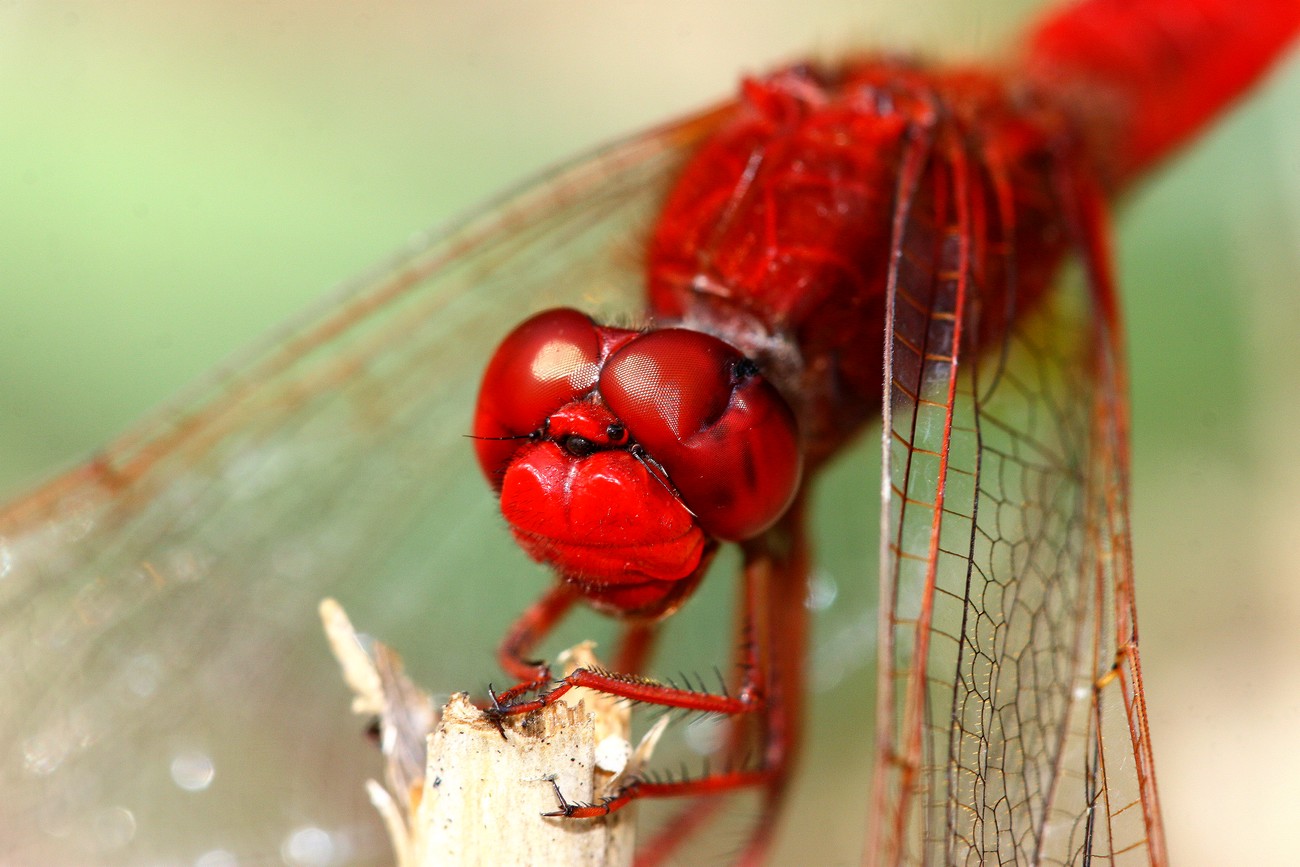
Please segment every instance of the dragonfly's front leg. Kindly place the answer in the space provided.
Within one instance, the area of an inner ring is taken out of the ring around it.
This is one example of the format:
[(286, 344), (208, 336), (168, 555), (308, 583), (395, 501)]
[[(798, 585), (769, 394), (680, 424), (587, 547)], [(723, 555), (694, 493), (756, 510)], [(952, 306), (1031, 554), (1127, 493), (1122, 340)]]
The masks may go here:
[[(784, 529), (795, 533), (796, 541), (788, 545), (789, 531), (746, 546), (746, 563), (743, 572), (743, 603), (737, 619), (737, 664), (740, 682), (737, 694), (717, 694), (681, 688), (623, 672), (580, 669), (557, 681), (555, 687), (531, 701), (517, 700), (488, 712), (503, 716), (534, 711), (552, 703), (575, 687), (591, 688), (612, 695), (651, 704), (723, 714), (732, 718), (725, 748), (728, 768), (693, 778), (668, 780), (632, 777), (622, 787), (594, 803), (571, 803), (557, 787), (558, 808), (547, 816), (579, 819), (603, 817), (643, 798), (694, 797), (718, 795), (749, 788), (763, 788), (767, 794), (763, 817), (746, 849), (746, 861), (762, 856), (771, 834), (770, 820), (787, 778), (792, 756), (802, 679), (800, 670), (805, 618), (806, 566), (803, 546), (799, 540), (794, 515)], [(709, 818), (717, 799), (693, 805), (669, 824), (669, 830), (638, 855), (638, 864), (658, 864)], [(777, 554), (769, 542), (781, 536), (788, 540)]]
[[(551, 667), (546, 661), (531, 658), (535, 648), (570, 611), (580, 595), (572, 585), (561, 581), (517, 619), (499, 645), (497, 655), (502, 669), (520, 681), (508, 690), (493, 695), (494, 707), (509, 704), (520, 696), (541, 690), (553, 682)], [(628, 676), (640, 675), (653, 651), (658, 632), (656, 620), (632, 619), (623, 625), (618, 654), (612, 671)]]
[(497, 653), (498, 661), (503, 670), (520, 682), (502, 693), (493, 695), (493, 705), (507, 704), (518, 696), (534, 692), (548, 685), (552, 679), (550, 665), (544, 661), (529, 658), (534, 648), (570, 611), (578, 598), (577, 590), (566, 582), (560, 581), (544, 596), (526, 610), (513, 624), (500, 643)]
[[(738, 770), (675, 783), (672, 790), (641, 788), (634, 796), (704, 795), (746, 788), (762, 789), (761, 807), (751, 824), (750, 834), (734, 863), (741, 865), (763, 864), (771, 845), (780, 809), (801, 736), (805, 654), (808, 628), (808, 556), (802, 501), (797, 501), (776, 529), (745, 546), (745, 607), (737, 623), (739, 665), (754, 665), (764, 678), (762, 713), (732, 718), (724, 750), (728, 762)], [(670, 819), (650, 842), (637, 850), (636, 867), (653, 867), (672, 862), (688, 841), (713, 819), (725, 800), (717, 797), (694, 800)]]
[[(632, 621), (626, 626), (616, 668), (578, 668), (561, 678), (553, 679), (549, 664), (529, 659), (534, 646), (552, 630), (577, 601), (578, 592), (565, 582), (560, 582), (549, 593), (526, 611), (512, 627), (498, 649), (498, 660), (506, 671), (519, 679), (519, 683), (502, 692), (493, 694), (493, 704), (485, 711), (497, 720), (533, 712), (555, 703), (574, 688), (583, 688), (642, 703), (724, 715), (748, 714), (762, 708), (761, 687), (763, 676), (752, 641), (746, 640), (746, 649), (742, 651), (740, 685), (737, 694), (715, 693), (663, 683), (638, 674), (653, 647), (655, 628), (649, 621)], [(544, 689), (534, 700), (522, 697)]]

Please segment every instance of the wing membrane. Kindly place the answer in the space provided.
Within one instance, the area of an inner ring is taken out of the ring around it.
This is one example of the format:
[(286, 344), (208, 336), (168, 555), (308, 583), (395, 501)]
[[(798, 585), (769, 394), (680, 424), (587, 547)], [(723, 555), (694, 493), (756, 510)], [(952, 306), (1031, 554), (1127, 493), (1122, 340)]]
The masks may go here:
[(999, 166), (966, 156), (965, 145), (942, 129), (916, 136), (899, 198), (885, 418), (880, 744), (870, 859), (879, 864), (1156, 864), (1164, 859), (1138, 668), (1128, 541), (1125, 393), (1113, 298), (1100, 230), (1098, 200), (1077, 178), (1066, 179), (1057, 194), (1087, 271), (1086, 280), (1064, 281), (1043, 299), (1018, 298), (1014, 268), (1015, 210)]
[[(390, 856), (357, 786), (370, 760), (322, 643), (313, 609), (321, 595), (339, 595), (367, 622), (368, 612), (394, 625), (390, 639), (421, 650), (414, 662), (430, 682), (449, 687), (485, 681), (492, 658), (464, 660), (466, 636), (492, 635), (513, 612), (508, 586), (487, 607), (474, 587), (509, 568), (529, 570), (507, 544), (481, 538), (494, 510), (463, 438), (485, 355), (518, 315), (558, 303), (624, 316), (640, 307), (640, 261), (625, 245), (650, 223), (681, 159), (719, 117), (714, 111), (580, 159), (455, 227), (417, 242), (411, 250), (109, 448), (104, 455), (0, 512), (0, 691), (7, 697), (0, 714), (0, 859), (8, 863), (189, 863), (205, 852), (225, 850), (250, 863), (275, 860), (303, 827), (328, 834), (332, 863), (386, 861)], [(517, 593), (518, 608), (536, 588), (523, 586)]]

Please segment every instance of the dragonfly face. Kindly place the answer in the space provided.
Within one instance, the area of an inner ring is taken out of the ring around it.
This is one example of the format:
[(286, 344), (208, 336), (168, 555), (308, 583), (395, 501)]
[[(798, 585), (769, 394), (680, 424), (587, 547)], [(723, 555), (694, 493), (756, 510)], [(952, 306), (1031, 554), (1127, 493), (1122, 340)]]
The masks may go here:
[(474, 436), (481, 468), (498, 494), (517, 541), (536, 560), (548, 565), (598, 609), (633, 618), (659, 618), (679, 607), (706, 569), (719, 541), (745, 541), (765, 532), (789, 508), (799, 482), (801, 459), (796, 421), (782, 397), (747, 357), (714, 336), (683, 329), (661, 329), (645, 333), (599, 326), (578, 311), (562, 309), (543, 312), (522, 323), (496, 349), (484, 375), (475, 412)]

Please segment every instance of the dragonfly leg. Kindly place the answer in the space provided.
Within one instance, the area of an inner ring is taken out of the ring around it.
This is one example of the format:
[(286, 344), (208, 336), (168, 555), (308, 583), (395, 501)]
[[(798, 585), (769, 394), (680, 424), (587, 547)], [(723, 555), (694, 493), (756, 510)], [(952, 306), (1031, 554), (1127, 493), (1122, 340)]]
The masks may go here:
[[(504, 667), (531, 679), (498, 696), (487, 712), (500, 722), (510, 716), (530, 713), (556, 702), (573, 688), (587, 688), (633, 701), (731, 716), (729, 734), (724, 749), (730, 768), (689, 779), (661, 780), (645, 777), (630, 779), (622, 788), (592, 803), (570, 802), (556, 785), (557, 809), (544, 815), (561, 818), (586, 819), (606, 816), (642, 798), (716, 796), (753, 788), (763, 789), (762, 807), (737, 863), (760, 864), (768, 849), (799, 737), (807, 624), (807, 555), (799, 504), (777, 527), (759, 539), (746, 544), (737, 622), (736, 664), (741, 680), (736, 694), (718, 694), (662, 683), (636, 674), (650, 654), (656, 634), (655, 623), (633, 621), (625, 627), (618, 657), (619, 671), (582, 667), (555, 681), (553, 687), (530, 700), (523, 695), (544, 686), (545, 666), (524, 659), (532, 648), (572, 606), (575, 595), (557, 587), (520, 618), (499, 651)], [(661, 864), (713, 816), (722, 800), (707, 797), (681, 812), (651, 844), (636, 855), (638, 867)]]
[[(761, 808), (736, 864), (762, 864), (770, 845), (799, 743), (803, 699), (805, 654), (808, 625), (808, 555), (802, 516), (802, 502), (798, 501), (772, 535), (746, 547), (745, 611), (754, 613), (738, 620), (738, 665), (756, 658), (766, 672), (766, 705), (760, 718), (733, 718), (724, 750), (732, 763), (743, 762), (756, 743), (761, 749), (758, 769), (750, 774), (750, 785), (763, 788)], [(654, 867), (671, 861), (688, 840), (711, 821), (723, 802), (722, 798), (705, 798), (684, 807), (665, 824), (654, 839), (637, 851), (635, 867)], [(708, 794), (711, 790), (704, 787), (676, 794)]]
[[(746, 675), (737, 696), (715, 694), (658, 682), (632, 673), (642, 667), (653, 646), (654, 624), (634, 622), (625, 629), (619, 663), (630, 667), (632, 671), (580, 668), (554, 681), (548, 664), (527, 658), (536, 644), (546, 636), (579, 599), (576, 591), (562, 581), (524, 613), (511, 628), (498, 650), (498, 661), (507, 672), (521, 681), (504, 692), (493, 694), (493, 701), (487, 712), (498, 719), (532, 712), (555, 703), (571, 689), (582, 687), (635, 701), (710, 713), (733, 714), (750, 712), (760, 704), (757, 675)], [(553, 687), (532, 700), (521, 700), (523, 696), (549, 686)]]
[[(579, 803), (567, 801), (558, 786), (552, 783), (560, 805), (557, 810), (543, 814), (548, 817), (583, 819), (597, 818), (611, 814), (637, 800), (645, 798), (673, 798), (687, 796), (715, 795), (766, 784), (770, 775), (765, 769), (711, 774), (693, 779), (659, 782), (644, 780), (633, 781), (615, 793), (592, 804)], [(638, 867), (643, 863), (638, 857)]]
[[(748, 715), (761, 710), (764, 704), (762, 687), (766, 679), (756, 636), (746, 627), (742, 634), (740, 685), (737, 694), (715, 693), (661, 682), (632, 673), (598, 668), (579, 668), (554, 681), (552, 687), (531, 700), (520, 699), (529, 684), (523, 683), (497, 696), (487, 712), (499, 720), (511, 716), (530, 713), (555, 703), (573, 688), (586, 688), (632, 701), (699, 712), (729, 715)], [(754, 606), (761, 604), (762, 588), (755, 586), (760, 580), (756, 570), (746, 565), (742, 623), (752, 623), (757, 613)], [(650, 633), (638, 633), (635, 623), (626, 635), (623, 650), (631, 663), (639, 667), (649, 649)], [(527, 614), (513, 633), (537, 637), (539, 632), (527, 630)], [(549, 597), (534, 608), (546, 608)]]
[(618, 654), (616, 658), (615, 670), (630, 674), (639, 674), (643, 672), (649, 659), (652, 655), (658, 635), (657, 621), (638, 620), (627, 623), (622, 630)]
[(554, 680), (551, 688), (532, 700), (520, 700), (519, 696), (538, 687), (528, 683), (522, 683), (497, 696), (493, 706), (487, 709), (488, 714), (499, 719), (534, 712), (555, 703), (574, 688), (585, 688), (632, 701), (699, 712), (729, 715), (753, 713), (763, 706), (758, 678), (747, 674), (737, 695), (712, 693), (659, 682), (642, 676), (594, 668), (578, 668), (564, 677)]
[(578, 592), (565, 581), (556, 583), (544, 596), (532, 605), (516, 620), (499, 645), (497, 653), (498, 662), (504, 671), (520, 682), (505, 692), (493, 696), (494, 704), (508, 703), (516, 697), (541, 689), (552, 681), (551, 670), (546, 662), (529, 658), (537, 643), (542, 640), (571, 609), (578, 599)]

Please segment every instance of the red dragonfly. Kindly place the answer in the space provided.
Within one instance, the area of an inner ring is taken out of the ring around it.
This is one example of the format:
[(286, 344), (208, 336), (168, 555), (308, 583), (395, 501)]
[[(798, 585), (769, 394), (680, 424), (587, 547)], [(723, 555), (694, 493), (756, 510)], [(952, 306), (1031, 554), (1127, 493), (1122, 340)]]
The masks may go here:
[[(417, 475), (462, 445), (446, 435), (465, 428), (425, 409), (457, 401), (468, 407), (473, 383), (421, 382), (419, 372), (440, 369), (459, 353), (482, 351), (455, 341), (456, 334), (487, 328), (496, 315), (467, 303), (467, 286), (539, 307), (565, 301), (555, 285), (558, 268), (576, 295), (589, 285), (626, 285), (630, 278), (623, 231), (646, 217), (688, 148), (715, 123), (700, 120), (637, 140), (569, 170), (559, 184), (473, 222), (362, 289), (356, 300), (303, 330), (304, 341), (274, 351), (214, 386), (219, 398), (187, 414), (174, 415), (9, 512), (4, 534), (12, 579), (4, 597), (7, 610), (6, 652), (19, 661), (11, 692), (27, 698), (4, 721), (5, 742), (22, 747), (2, 763), (6, 790), (34, 796), (11, 801), (3, 824), (15, 838), (10, 850), (43, 862), (84, 859), (87, 851), (129, 862), (199, 833), (149, 796), (163, 767), (178, 785), (203, 778), (204, 760), (250, 787), (279, 791), (290, 804), (311, 781), (269, 771), (259, 780), (259, 749), (276, 753), (295, 738), (332, 737), (319, 729), (320, 695), (332, 696), (328, 666), (299, 680), (306, 664), (294, 659), (299, 601), (345, 579), (360, 581), (392, 548), (446, 535), (459, 511), (415, 499), (467, 502), (474, 494), (454, 476), (432, 494), (417, 495)], [(250, 586), (250, 571), (273, 577), (244, 608), (210, 608), (217, 579)], [(257, 718), (257, 696), (291, 687), (304, 697), (294, 716), (270, 721)], [(188, 642), (217, 628), (266, 641), (213, 646), (198, 660)], [(377, 503), (410, 498), (420, 528), (390, 527)], [(1126, 654), (1117, 668), (1096, 673), (1106, 689), (1121, 695), (1135, 654)], [(924, 790), (913, 782), (884, 780), (881, 790), (902, 792), (889, 804), (921, 802)], [(902, 732), (924, 731), (901, 688), (896, 724)], [(246, 702), (231, 698), (227, 673), (248, 671)], [(883, 774), (907, 775), (906, 736)], [(168, 611), (168, 625), (147, 635), (132, 627), (137, 620), (155, 624), (157, 610)], [(121, 778), (122, 753), (138, 757), (141, 777)], [(1122, 477), (1122, 447), (1114, 445), (1100, 453)], [(1028, 337), (1053, 328), (1039, 321), (1020, 346), (1005, 340), (1012, 351), (1029, 352)], [(44, 689), (55, 678), (73, 678), (87, 689)], [(1066, 367), (1046, 377), (1067, 398)], [(358, 454), (359, 445), (397, 444), (391, 452)], [(346, 500), (322, 502), (321, 490), (353, 491)], [(414, 558), (437, 561), (454, 540)], [(275, 524), (275, 550), (264, 544), (266, 520)], [(1077, 312), (1068, 309), (1050, 313), (1068, 326)], [(262, 561), (237, 556), (250, 548), (267, 551)], [(1071, 344), (1082, 360), (1096, 343)], [(285, 822), (253, 815), (252, 826)], [(439, 584), (438, 603), (448, 605), (446, 585)], [(883, 833), (908, 822), (878, 822)], [(575, 265), (565, 250), (588, 252)], [(985, 402), (996, 416), (996, 389)]]

